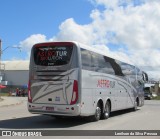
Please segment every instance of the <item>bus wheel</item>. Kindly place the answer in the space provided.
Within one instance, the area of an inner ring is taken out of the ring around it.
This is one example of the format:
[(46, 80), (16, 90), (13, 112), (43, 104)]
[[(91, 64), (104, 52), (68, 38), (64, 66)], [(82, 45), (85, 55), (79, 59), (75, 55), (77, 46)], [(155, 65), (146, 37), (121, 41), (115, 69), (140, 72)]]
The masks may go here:
[(134, 105), (133, 111), (136, 111), (138, 106), (138, 100), (135, 101), (135, 107)]
[(102, 117), (102, 119), (108, 119), (110, 115), (111, 107), (110, 102), (108, 100), (105, 105), (104, 111)]
[(98, 103), (96, 108), (95, 115), (92, 116), (90, 120), (92, 121), (96, 121), (100, 120), (101, 116), (101, 110), (102, 112), (100, 104)]

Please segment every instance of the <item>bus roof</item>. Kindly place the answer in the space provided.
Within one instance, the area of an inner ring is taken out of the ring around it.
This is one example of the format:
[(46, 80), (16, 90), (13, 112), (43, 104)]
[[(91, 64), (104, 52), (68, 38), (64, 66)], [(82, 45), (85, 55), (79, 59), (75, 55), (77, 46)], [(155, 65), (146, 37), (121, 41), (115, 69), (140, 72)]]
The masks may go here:
[[(117, 58), (116, 58), (112, 55), (102, 50), (94, 48), (94, 46), (90, 46), (76, 41), (57, 41), (53, 42), (46, 42), (34, 44), (37, 45), (45, 44), (58, 43), (72, 43), (81, 48), (94, 52), (108, 57), (112, 58), (116, 60), (118, 60)], [(127, 63), (131, 65), (133, 65), (133, 63), (131, 63), (124, 61), (120, 60), (119, 61), (126, 63)], [(98, 45), (95, 46), (98, 47)]]
[[(106, 52), (108, 51), (104, 50), (104, 51), (100, 49), (94, 48), (94, 44), (93, 46), (86, 45), (75, 41), (70, 41), (73, 43), (74, 43), (81, 48), (94, 52), (100, 54), (114, 59), (122, 62), (127, 63), (131, 65), (135, 65), (132, 63), (121, 60), (119, 60), (112, 55), (112, 54)], [(98, 47), (98, 45), (95, 46)]]

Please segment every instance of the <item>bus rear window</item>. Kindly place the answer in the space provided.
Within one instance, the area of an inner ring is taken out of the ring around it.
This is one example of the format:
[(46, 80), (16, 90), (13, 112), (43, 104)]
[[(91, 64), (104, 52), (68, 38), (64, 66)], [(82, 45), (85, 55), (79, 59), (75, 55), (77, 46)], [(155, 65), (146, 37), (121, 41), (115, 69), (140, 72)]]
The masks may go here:
[(33, 54), (34, 52), (34, 60), (36, 65), (47, 66), (56, 66), (65, 65), (69, 63), (70, 61), (73, 49), (73, 46), (37, 46), (39, 47), (34, 47)]

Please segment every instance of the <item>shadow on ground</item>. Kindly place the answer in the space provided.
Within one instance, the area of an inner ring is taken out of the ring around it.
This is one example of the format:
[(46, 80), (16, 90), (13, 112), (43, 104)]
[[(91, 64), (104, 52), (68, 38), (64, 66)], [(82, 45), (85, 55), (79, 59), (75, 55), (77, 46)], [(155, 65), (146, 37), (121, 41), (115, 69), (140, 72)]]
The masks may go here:
[[(36, 115), (38, 116), (27, 117), (19, 118), (4, 120), (0, 121), (0, 128), (3, 129), (42, 129), (47, 128), (51, 129), (58, 128), (68, 128), (77, 126), (89, 123), (89, 118), (83, 118), (77, 117), (63, 118), (57, 119), (53, 117), (49, 116), (41, 115)], [(119, 116), (133, 111), (130, 110), (121, 110), (123, 111), (112, 112), (110, 117), (113, 118), (115, 116)]]

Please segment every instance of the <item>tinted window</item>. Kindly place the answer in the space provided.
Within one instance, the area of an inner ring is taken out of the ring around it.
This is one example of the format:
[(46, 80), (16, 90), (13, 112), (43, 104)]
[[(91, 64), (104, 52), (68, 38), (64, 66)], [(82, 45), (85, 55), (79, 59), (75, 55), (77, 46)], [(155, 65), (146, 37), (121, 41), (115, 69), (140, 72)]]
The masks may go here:
[(82, 61), (82, 69), (89, 70), (91, 70), (91, 56), (90, 52), (84, 49), (81, 49), (81, 55), (82, 59), (81, 57)]
[(97, 73), (100, 69), (99, 64), (99, 58), (98, 54), (94, 53), (92, 53), (92, 71), (97, 71)]
[(55, 66), (68, 64), (70, 62), (71, 54), (72, 56), (73, 46), (41, 46), (39, 47), (34, 47), (34, 60), (36, 65), (47, 66)]
[(114, 70), (111, 64), (109, 59), (105, 56), (100, 55), (99, 58), (99, 67), (101, 71), (101, 72), (109, 74), (115, 74)]
[(106, 60), (105, 56), (92, 52), (89, 51), (84, 49), (81, 49), (81, 53), (82, 65), (82, 69), (93, 71), (104, 73), (111, 74), (115, 74), (113, 69), (110, 63), (110, 61), (106, 61)]
[(137, 80), (140, 80), (138, 81), (143, 82), (143, 80), (142, 71), (138, 68), (136, 68), (137, 76)]
[(82, 69), (86, 69), (87, 70), (99, 72), (109, 74), (121, 76), (124, 76), (124, 73), (123, 75), (122, 70), (119, 64), (113, 59), (106, 56), (105, 56), (92, 52), (89, 51), (84, 49), (81, 49), (82, 65)]
[(120, 61), (120, 65), (122, 69), (123, 74), (126, 75), (136, 75), (136, 70), (134, 66), (121, 62)]

